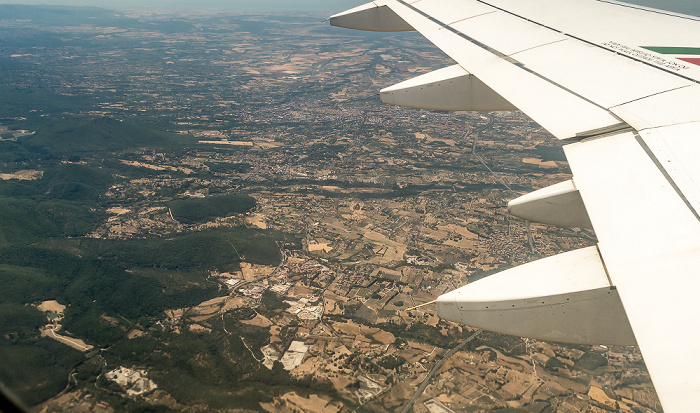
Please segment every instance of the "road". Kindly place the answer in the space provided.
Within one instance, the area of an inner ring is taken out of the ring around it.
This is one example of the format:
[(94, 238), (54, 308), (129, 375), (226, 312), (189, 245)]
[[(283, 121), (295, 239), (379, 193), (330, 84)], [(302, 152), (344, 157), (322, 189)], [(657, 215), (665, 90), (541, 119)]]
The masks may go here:
[(481, 328), (474, 333), (462, 342), (450, 350), (435, 364), (421, 384), (414, 395), (400, 413), (405, 413), (409, 412), (417, 399), (418, 399), (430, 382), (431, 378), (444, 363), (448, 359), (457, 352), (468, 343), (478, 336), (482, 332)]
[(67, 337), (55, 333), (54, 327), (46, 329), (50, 332), (52, 338), (69, 346), (77, 350), (85, 352), (91, 350), (94, 346), (83, 344), (73, 340), (71, 340)]
[(472, 133), (473, 137), (474, 136), (472, 149), (472, 153), (491, 174), (496, 182), (500, 182), (507, 190), (514, 194), (514, 193), (508, 184), (503, 177), (495, 172), (487, 165), (482, 157), (476, 153), (476, 149), (478, 138), (481, 132), (492, 127), (494, 121), (493, 117), (489, 115), (484, 115), (487, 119), (487, 124), (486, 124), (475, 129)]
[[(494, 121), (493, 117), (488, 114), (484, 115), (487, 119), (487, 124), (486, 124), (475, 129), (472, 133), (474, 136), (472, 148), (472, 153), (491, 174), (496, 182), (500, 182), (512, 195), (517, 195), (511, 188), (503, 177), (495, 172), (489, 167), (481, 156), (476, 153), (476, 147), (479, 135), (483, 131), (489, 128), (493, 125)], [(528, 238), (528, 241), (532, 254), (536, 253), (530, 226), (530, 224), (526, 219), (525, 226)]]

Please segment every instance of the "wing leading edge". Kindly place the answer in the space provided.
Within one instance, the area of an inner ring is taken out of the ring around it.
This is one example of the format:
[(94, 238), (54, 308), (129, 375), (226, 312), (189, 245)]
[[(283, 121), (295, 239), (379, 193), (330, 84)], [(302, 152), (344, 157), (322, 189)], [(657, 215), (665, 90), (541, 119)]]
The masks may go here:
[[(439, 299), (438, 310), (443, 317), (475, 326), (515, 334), (568, 342), (623, 344), (638, 343), (665, 411), (680, 412), (695, 406), (700, 395), (700, 359), (694, 357), (700, 350), (700, 335), (694, 323), (700, 318), (700, 309), (695, 296), (700, 289), (697, 267), (700, 263), (700, 111), (700, 22), (697, 18), (613, 2), (590, 0), (379, 0), (331, 17), (331, 25), (368, 30), (417, 30), (458, 63), (456, 68), (414, 79), (383, 91), (382, 101), (406, 106), (430, 108), (479, 108), (479, 102), (498, 102), (499, 108), (516, 107), (564, 142), (564, 148), (573, 173), (573, 180), (511, 201), (510, 212), (556, 225), (593, 226), (600, 243), (593, 249), (578, 250), (528, 264), (454, 290)], [(434, 93), (448, 81), (460, 81), (461, 95)], [(403, 98), (384, 93), (402, 91)], [(583, 328), (566, 328), (572, 321)]]

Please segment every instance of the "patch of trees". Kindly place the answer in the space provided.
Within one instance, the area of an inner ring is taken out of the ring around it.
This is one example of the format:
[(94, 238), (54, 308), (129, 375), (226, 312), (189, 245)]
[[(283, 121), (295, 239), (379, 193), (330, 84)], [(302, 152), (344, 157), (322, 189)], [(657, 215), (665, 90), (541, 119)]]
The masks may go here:
[(555, 369), (569, 369), (569, 366), (565, 363), (564, 363), (555, 357), (550, 357), (545, 364), (544, 368), (551, 371), (555, 371)]
[(82, 353), (54, 340), (44, 337), (36, 337), (30, 341), (9, 344), (5, 338), (0, 338), (0, 353), (4, 359), (0, 365), (0, 380), (9, 388), (27, 405), (35, 405), (54, 396), (66, 386), (67, 375), (71, 368), (81, 361), (84, 357)]
[(575, 361), (574, 366), (575, 369), (593, 371), (601, 367), (608, 365), (608, 361), (606, 356), (602, 354), (594, 352), (588, 352), (583, 354), (579, 359)]
[(44, 193), (48, 194), (51, 198), (78, 201), (95, 201), (114, 181), (114, 179), (109, 171), (98, 168), (85, 165), (75, 164), (60, 164), (46, 170), (42, 179), (36, 182), (42, 187)]
[(0, 282), (9, 287), (0, 291), (0, 303), (11, 303), (19, 305), (53, 299), (70, 306), (65, 310), (64, 324), (69, 331), (99, 345), (109, 345), (123, 336), (127, 326), (116, 326), (102, 318), (102, 314), (122, 316), (131, 319), (159, 314), (167, 308), (192, 306), (216, 294), (217, 286), (213, 283), (204, 283), (200, 286), (192, 285), (185, 290), (168, 293), (167, 282), (126, 272), (123, 268), (104, 260), (78, 257), (67, 252), (33, 247), (0, 249)]
[(128, 121), (124, 121), (108, 118), (97, 118), (86, 120), (65, 120), (40, 128), (35, 135), (24, 139), (25, 145), (36, 151), (48, 152), (56, 156), (63, 156), (88, 153), (101, 154), (137, 147), (151, 147), (164, 148), (182, 145), (186, 142), (193, 142), (194, 140), (191, 136), (175, 134), (152, 129), (148, 126)]
[(284, 310), (290, 307), (290, 305), (281, 300), (275, 293), (269, 290), (265, 290), (262, 294), (260, 304), (259, 311), (265, 316), (269, 318), (273, 316), (281, 310)]
[(4, 299), (0, 306), (0, 354), (3, 358), (0, 368), (0, 381), (13, 391), (26, 405), (35, 405), (52, 397), (66, 386), (67, 372), (83, 359), (82, 353), (47, 337), (39, 337), (39, 328), (46, 323), (46, 316), (33, 306), (8, 302)]
[(377, 364), (383, 368), (389, 370), (396, 370), (401, 366), (406, 363), (406, 359), (404, 357), (400, 356), (393, 355), (389, 355), (380, 359)]
[(0, 246), (7, 245), (27, 245), (46, 238), (81, 236), (94, 229), (99, 223), (102, 215), (89, 208), (74, 203), (61, 200), (49, 200), (37, 201), (32, 199), (8, 197), (0, 197)]
[(226, 194), (224, 195), (208, 196), (204, 198), (194, 198), (175, 200), (168, 203), (170, 209), (174, 218), (179, 221), (186, 223), (201, 223), (206, 222), (218, 217), (224, 217), (236, 213), (244, 213), (252, 209), (256, 206), (256, 202), (255, 198), (241, 194)]
[(264, 265), (278, 265), (281, 259), (280, 253), (275, 240), (285, 238), (281, 232), (257, 230), (241, 227), (223, 228), (199, 232), (180, 234), (167, 238), (151, 238), (147, 239), (110, 241), (104, 240), (88, 240), (95, 254), (104, 258), (113, 260), (125, 267), (149, 267), (180, 271), (215, 269), (226, 271), (238, 269), (241, 261)]
[(380, 323), (375, 326), (389, 332), (390, 332), (396, 337), (400, 337), (404, 339), (409, 339), (430, 344), (442, 348), (447, 348), (456, 343), (457, 341), (455, 337), (446, 336), (441, 333), (439, 328), (430, 326), (420, 322), (416, 322), (408, 328), (406, 324)]
[(516, 357), (527, 353), (527, 349), (522, 339), (518, 337), (504, 334), (501, 334), (489, 331), (483, 331), (476, 340), (471, 342), (474, 343), (478, 342), (477, 348), (480, 345), (485, 345), (492, 348), (497, 349), (507, 356)]
[(210, 172), (215, 173), (221, 173), (225, 174), (236, 173), (246, 173), (252, 169), (252, 165), (248, 163), (238, 163), (216, 162), (205, 162)]

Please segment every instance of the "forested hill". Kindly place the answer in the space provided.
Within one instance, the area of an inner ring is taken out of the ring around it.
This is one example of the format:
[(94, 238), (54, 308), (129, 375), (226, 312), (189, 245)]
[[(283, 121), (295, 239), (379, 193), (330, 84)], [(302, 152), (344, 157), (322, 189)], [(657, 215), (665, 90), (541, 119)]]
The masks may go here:
[[(141, 233), (132, 239), (103, 239), (93, 233), (111, 217), (107, 209), (126, 204), (172, 212), (174, 218), (185, 223), (200, 224), (223, 217), (241, 215), (255, 207), (256, 199), (243, 193), (222, 192), (202, 198), (189, 199), (182, 194), (179, 184), (211, 177), (203, 170), (189, 175), (182, 171), (135, 166), (121, 161), (146, 152), (176, 157), (197, 141), (191, 136), (161, 131), (148, 125), (106, 118), (65, 120), (39, 127), (34, 135), (19, 138), (15, 141), (0, 141), (0, 173), (11, 175), (30, 170), (36, 179), (0, 179), (0, 295), (0, 352), (7, 361), (0, 364), (0, 379), (31, 406), (54, 396), (65, 387), (67, 374), (77, 366), (83, 366), (86, 359), (80, 352), (49, 338), (40, 336), (40, 328), (47, 323), (47, 317), (34, 306), (44, 301), (55, 300), (66, 306), (61, 334), (73, 335), (98, 348), (108, 348), (123, 341), (133, 328), (148, 330), (169, 309), (191, 307), (221, 294), (221, 285), (209, 278), (209, 271), (236, 271), (242, 259), (255, 264), (278, 265), (281, 258), (277, 242), (288, 237), (279, 232), (239, 227), (226, 227), (158, 234)], [(148, 197), (109, 197), (105, 195), (110, 189), (114, 195), (133, 178), (173, 183), (174, 188), (164, 188)], [(80, 377), (94, 379), (101, 371), (82, 368)]]

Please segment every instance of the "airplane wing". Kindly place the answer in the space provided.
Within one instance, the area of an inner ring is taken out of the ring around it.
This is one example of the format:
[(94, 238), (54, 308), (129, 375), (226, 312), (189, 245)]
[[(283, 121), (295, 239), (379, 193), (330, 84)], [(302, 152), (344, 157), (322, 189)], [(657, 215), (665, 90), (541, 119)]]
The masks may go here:
[(638, 344), (666, 412), (690, 411), (700, 401), (700, 333), (695, 322), (700, 321), (700, 156), (700, 18), (604, 0), (378, 0), (330, 17), (332, 26), (381, 31), (417, 30), (457, 63), (381, 90), (381, 99), (386, 103), (430, 109), (459, 110), (521, 110), (563, 142), (573, 175), (572, 180), (530, 193), (509, 203), (510, 213), (536, 222), (595, 228), (598, 245), (539, 260), (494, 275), (441, 296), (437, 311), (444, 318), (507, 333), (566, 342), (610, 344)]

